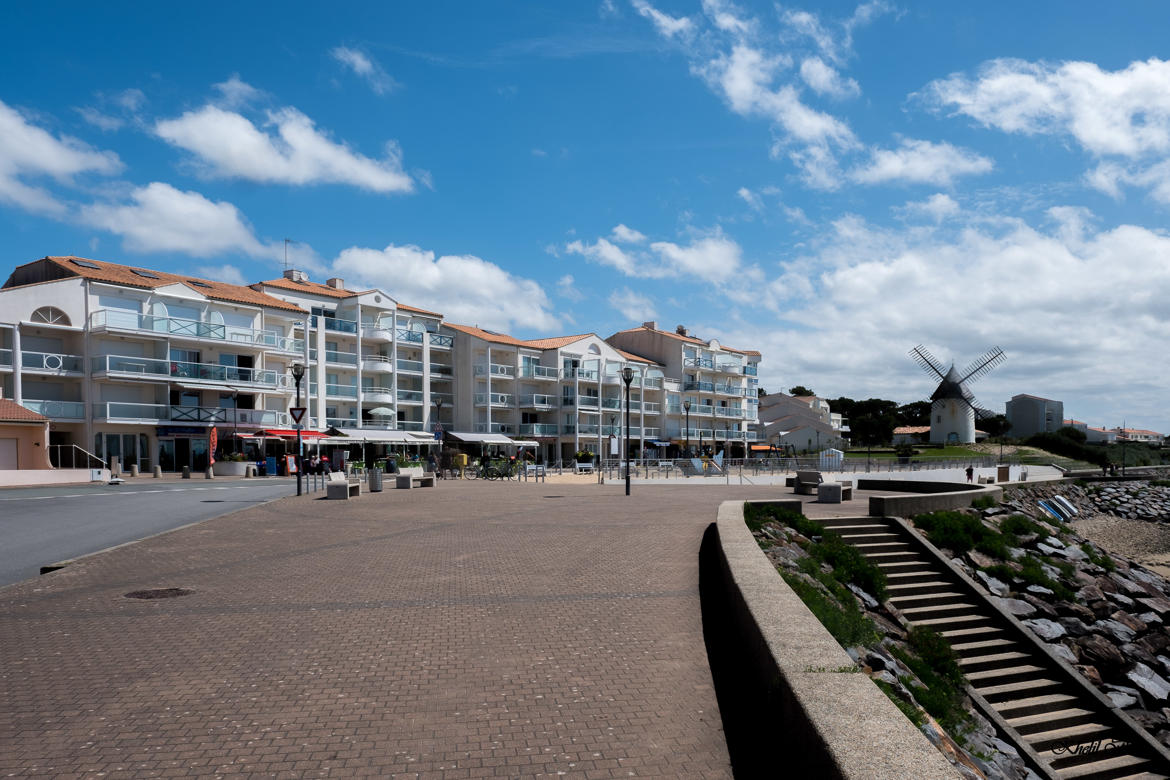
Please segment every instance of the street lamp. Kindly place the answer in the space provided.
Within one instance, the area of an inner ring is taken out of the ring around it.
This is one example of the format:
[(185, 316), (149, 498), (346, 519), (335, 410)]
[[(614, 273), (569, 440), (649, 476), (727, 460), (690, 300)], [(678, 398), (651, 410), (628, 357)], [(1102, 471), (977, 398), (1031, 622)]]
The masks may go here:
[(690, 457), (689, 442), (689, 413), (692, 404), (690, 398), (684, 400), (683, 405), (686, 415), (686, 429), (685, 433), (686, 449), (686, 457)]
[(622, 369), (622, 376), (625, 386), (625, 444), (626, 452), (624, 453), (626, 460), (625, 489), (625, 495), (630, 496), (630, 465), (629, 458), (630, 422), (630, 389), (634, 373), (632, 367), (627, 366)]
[[(303, 471), (302, 454), (302, 422), (298, 421), (296, 425), (297, 445), (297, 454), (296, 458), (297, 472), (297, 495), (302, 496), (302, 475)], [(292, 364), (290, 368), (293, 375), (296, 387), (296, 405), (299, 409), (301, 405), (301, 382), (305, 372), (305, 366), (301, 363), (297, 362)]]

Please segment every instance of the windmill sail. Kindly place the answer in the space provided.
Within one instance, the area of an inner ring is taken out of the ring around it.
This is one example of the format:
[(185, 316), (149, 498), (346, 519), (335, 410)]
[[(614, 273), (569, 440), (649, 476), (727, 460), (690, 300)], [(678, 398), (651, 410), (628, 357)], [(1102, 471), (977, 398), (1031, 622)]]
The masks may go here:
[(937, 375), (940, 379), (944, 379), (946, 375), (940, 362), (922, 345), (918, 345), (908, 353), (928, 374), (932, 372)]
[(977, 381), (1006, 360), (1006, 356), (1001, 348), (996, 346), (986, 352), (970, 364), (962, 371), (963, 375), (960, 381), (964, 383)]

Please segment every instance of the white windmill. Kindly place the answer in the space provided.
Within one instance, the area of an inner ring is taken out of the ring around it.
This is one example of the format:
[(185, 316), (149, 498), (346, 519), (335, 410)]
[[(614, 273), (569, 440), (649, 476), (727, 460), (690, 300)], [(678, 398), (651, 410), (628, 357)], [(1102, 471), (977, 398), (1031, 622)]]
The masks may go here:
[(977, 381), (1006, 360), (1006, 356), (1000, 347), (993, 347), (974, 361), (961, 372), (957, 371), (953, 363), (945, 373), (942, 364), (927, 351), (923, 345), (917, 345), (909, 354), (926, 372), (941, 381), (931, 397), (930, 443), (975, 443), (975, 418), (984, 414), (977, 408), (974, 396), (967, 387), (967, 383)]

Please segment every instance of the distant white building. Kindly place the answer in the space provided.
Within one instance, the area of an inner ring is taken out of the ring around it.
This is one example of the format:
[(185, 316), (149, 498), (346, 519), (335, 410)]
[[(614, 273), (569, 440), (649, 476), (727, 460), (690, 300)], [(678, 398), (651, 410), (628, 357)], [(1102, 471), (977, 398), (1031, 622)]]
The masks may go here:
[(1063, 424), (1063, 402), (1026, 394), (1018, 394), (1006, 402), (1006, 417), (1011, 425), (1008, 434), (1014, 438), (1026, 438), (1037, 433), (1056, 432)]

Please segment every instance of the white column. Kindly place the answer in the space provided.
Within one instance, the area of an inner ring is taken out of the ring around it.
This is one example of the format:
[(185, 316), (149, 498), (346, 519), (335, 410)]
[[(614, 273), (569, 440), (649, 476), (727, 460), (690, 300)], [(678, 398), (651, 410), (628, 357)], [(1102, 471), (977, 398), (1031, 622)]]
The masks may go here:
[(422, 385), (423, 411), (422, 415), (423, 425), (423, 432), (431, 433), (431, 395), (430, 362), (430, 335), (423, 322), (419, 321), (422, 328), (422, 356), (423, 368)]
[(492, 387), (492, 357), (491, 348), (489, 344), (486, 349), (486, 357), (487, 361), (486, 372), (486, 400), (487, 404), (485, 413), (486, 417), (486, 427), (485, 432), (491, 433)]
[(397, 351), (398, 341), (398, 321), (397, 310), (395, 307), (392, 317), (392, 342), (391, 359), (392, 371), (391, 386), (393, 399), (392, 406), (394, 413), (393, 421), (395, 430), (397, 428), (398, 380), (398, 368), (397, 363), (398, 355)]
[(13, 395), (13, 400), (18, 404), (22, 404), (23, 399), (22, 386), (22, 369), (23, 365), (21, 341), (21, 324), (19, 320), (13, 323), (12, 338)]
[(362, 406), (363, 400), (362, 381), (363, 377), (362, 368), (362, 310), (360, 302), (357, 305), (357, 337), (356, 341), (357, 363), (356, 394), (356, 417), (355, 426), (360, 429), (362, 426)]
[(313, 373), (316, 378), (318, 391), (316, 399), (316, 416), (318, 428), (328, 428), (326, 417), (326, 352), (325, 329), (325, 316), (319, 316), (315, 335), (317, 358)]

